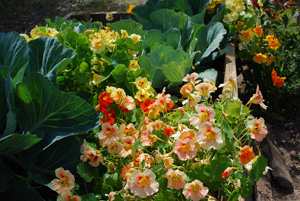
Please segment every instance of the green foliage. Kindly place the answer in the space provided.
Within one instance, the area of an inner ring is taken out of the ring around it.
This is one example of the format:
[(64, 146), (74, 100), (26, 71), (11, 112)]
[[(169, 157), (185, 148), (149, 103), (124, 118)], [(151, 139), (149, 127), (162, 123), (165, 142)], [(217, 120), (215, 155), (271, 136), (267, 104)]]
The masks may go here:
[[(19, 195), (24, 197), (28, 196), (36, 200), (41, 200), (39, 194), (30, 186), (31, 180), (44, 184), (48, 184), (53, 177), (55, 169), (61, 166), (68, 168), (73, 169), (78, 162), (78, 157), (79, 151), (75, 154), (74, 149), (78, 150), (78, 141), (73, 138), (66, 138), (70, 136), (83, 133), (95, 128), (98, 124), (98, 114), (87, 102), (77, 97), (58, 90), (55, 85), (56, 70), (64, 68), (76, 54), (71, 49), (65, 49), (58, 41), (52, 38), (40, 38), (27, 44), (25, 38), (14, 32), (5, 34), (1, 32), (0, 47), (1, 51), (0, 60), (1, 73), (0, 80), (0, 91), (5, 99), (1, 99), (0, 109), (5, 115), (1, 115), (1, 120), (7, 123), (1, 125), (0, 144), (1, 148), (0, 151), (1, 159), (11, 160), (15, 163), (39, 176), (28, 180), (24, 177), (22, 172), (14, 172), (10, 170), (9, 165), (3, 165), (3, 171), (8, 175), (1, 179), (4, 183), (1, 187), (1, 192), (7, 192), (14, 199), (15, 192)], [(19, 174), (17, 178), (24, 178), (27, 182), (19, 180), (12, 181), (14, 174)], [(70, 145), (67, 147), (62, 145), (66, 143)], [(57, 160), (60, 157), (63, 161)], [(62, 159), (62, 155), (67, 158)]]

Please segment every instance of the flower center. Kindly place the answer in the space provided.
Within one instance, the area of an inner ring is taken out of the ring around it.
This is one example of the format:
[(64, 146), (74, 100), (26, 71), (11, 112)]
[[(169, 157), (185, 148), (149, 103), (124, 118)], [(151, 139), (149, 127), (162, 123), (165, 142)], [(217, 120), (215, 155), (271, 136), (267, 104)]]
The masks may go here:
[(204, 122), (208, 121), (209, 117), (208, 113), (206, 112), (208, 111), (205, 111), (201, 112), (199, 116), (200, 116), (200, 120), (203, 122)]
[(210, 131), (206, 132), (206, 137), (207, 141), (215, 141), (216, 140), (215, 136), (215, 132), (212, 131), (212, 130), (208, 130)]
[(144, 187), (149, 185), (150, 183), (149, 178), (147, 176), (143, 176), (140, 180), (139, 182), (140, 186)]
[(191, 187), (191, 191), (195, 192), (200, 190), (200, 186), (196, 184), (193, 184)]
[(174, 180), (177, 181), (181, 180), (181, 179), (180, 175), (178, 175), (174, 172), (171, 177), (173, 181)]
[(182, 150), (185, 152), (189, 152), (190, 150), (190, 146), (187, 144), (186, 144), (182, 146)]

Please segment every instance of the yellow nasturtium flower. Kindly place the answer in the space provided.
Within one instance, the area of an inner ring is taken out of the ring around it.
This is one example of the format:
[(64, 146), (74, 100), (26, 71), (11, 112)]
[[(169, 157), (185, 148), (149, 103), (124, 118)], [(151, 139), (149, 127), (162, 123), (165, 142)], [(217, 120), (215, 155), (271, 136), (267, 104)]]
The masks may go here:
[(243, 41), (249, 43), (251, 40), (253, 36), (253, 33), (251, 29), (249, 29), (245, 31), (241, 31), (242, 36), (239, 38)]
[(32, 40), (27, 34), (20, 34), (20, 36), (22, 36), (26, 39), (27, 43)]
[(259, 64), (265, 63), (267, 60), (267, 55), (260, 53), (256, 54), (255, 54), (253, 58), (253, 61)]

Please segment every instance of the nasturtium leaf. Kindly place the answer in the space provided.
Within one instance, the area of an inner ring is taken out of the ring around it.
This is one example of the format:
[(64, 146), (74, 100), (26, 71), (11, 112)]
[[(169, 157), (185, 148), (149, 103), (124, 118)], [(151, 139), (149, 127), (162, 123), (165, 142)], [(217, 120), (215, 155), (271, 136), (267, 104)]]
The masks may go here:
[(240, 100), (236, 99), (226, 99), (224, 102), (223, 108), (223, 112), (228, 115), (235, 118), (240, 118), (242, 109), (242, 102)]
[(243, 197), (247, 197), (251, 195), (252, 195), (253, 191), (253, 184), (250, 183), (252, 182), (242, 182), (242, 184), (241, 193)]
[(111, 30), (116, 31), (120, 34), (121, 34), (121, 30), (126, 30), (128, 34), (128, 35), (135, 34), (142, 35), (143, 31), (143, 26), (140, 24), (132, 20), (123, 20), (116, 22), (111, 25), (110, 28)]
[(126, 80), (127, 74), (127, 67), (125, 65), (121, 64), (117, 66), (111, 73), (113, 77), (117, 83), (121, 83), (124, 82), (125, 78)]
[(232, 162), (229, 157), (222, 155), (218, 157), (217, 158), (212, 160), (205, 166), (205, 170), (210, 176), (213, 181), (223, 182), (224, 180), (221, 175), (225, 171), (227, 167), (231, 167), (232, 166)]
[(154, 201), (161, 201), (166, 200), (164, 201), (171, 200), (176, 200), (176, 199), (173, 195), (166, 192), (160, 191), (160, 193), (155, 197)]
[(9, 155), (18, 153), (25, 150), (29, 148), (40, 141), (41, 139), (39, 138), (35, 135), (28, 134), (24, 135), (18, 134), (11, 134), (4, 137), (0, 138), (0, 155)]
[(60, 138), (83, 133), (97, 127), (99, 123), (98, 115), (94, 108), (84, 100), (80, 98), (58, 90), (52, 84), (46, 77), (38, 73), (30, 73), (23, 82), (17, 85), (16, 94), (16, 105), (18, 105), (19, 113), (18, 117), (20, 129), (26, 132), (30, 131), (40, 136), (44, 135), (48, 143), (52, 143)]
[(113, 191), (113, 190), (112, 186), (105, 183), (104, 182), (101, 188), (101, 192), (103, 195), (108, 194)]
[(224, 119), (222, 122), (222, 125), (226, 134), (227, 134), (227, 136), (231, 141), (232, 137), (233, 139), (234, 133), (229, 123), (227, 123)]
[[(11, 32), (7, 33), (0, 33), (0, 70), (1, 70), (7, 73), (10, 72), (10, 75), (13, 80), (16, 76), (19, 78), (14, 82), (14, 83), (22, 81), (23, 75), (24, 75), (24, 71), (27, 66), (29, 61), (28, 50), (28, 45), (24, 37), (15, 32)], [(22, 73), (17, 76), (18, 72), (20, 71), (20, 69)]]
[(249, 177), (251, 181), (251, 185), (252, 185), (256, 182), (254, 181), (258, 181), (258, 179), (262, 176), (264, 171), (265, 171), (268, 164), (267, 159), (265, 157), (261, 156), (259, 156), (256, 161), (252, 164), (252, 168), (249, 173)]
[(51, 37), (40, 37), (36, 39), (29, 42), (29, 63), (28, 68), (29, 72), (38, 72), (50, 78), (50, 79), (56, 76), (56, 71), (58, 72), (65, 68), (71, 61), (75, 56), (75, 52), (71, 49), (64, 48), (64, 46), (57, 40)]
[(119, 183), (120, 179), (119, 181), (119, 173), (115, 172), (113, 173), (106, 173), (105, 176), (105, 183), (113, 187), (117, 187)]
[(115, 68), (119, 65), (122, 64), (126, 66), (127, 67), (128, 67), (130, 62), (130, 58), (128, 54), (124, 51), (118, 50), (114, 52), (110, 58), (111, 59), (111, 63), (113, 64)]
[(95, 176), (93, 171), (94, 167), (93, 167), (88, 163), (79, 163), (77, 166), (77, 173), (87, 182), (91, 182)]

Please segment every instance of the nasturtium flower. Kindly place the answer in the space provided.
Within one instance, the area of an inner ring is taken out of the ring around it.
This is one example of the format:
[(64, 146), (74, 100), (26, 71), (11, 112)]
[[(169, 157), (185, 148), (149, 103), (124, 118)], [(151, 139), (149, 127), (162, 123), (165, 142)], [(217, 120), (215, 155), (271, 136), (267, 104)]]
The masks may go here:
[(109, 122), (105, 122), (107, 123), (102, 124), (102, 129), (101, 131), (98, 135), (100, 145), (104, 147), (107, 146), (108, 146), (112, 143), (118, 140), (119, 138), (119, 129), (117, 125), (115, 124), (111, 125)]
[(245, 106), (247, 106), (249, 104), (260, 104), (261, 107), (266, 110), (268, 106), (267, 106), (262, 102), (264, 101), (263, 98), (261, 91), (259, 90), (259, 86), (257, 85), (256, 93), (252, 96)]
[(115, 118), (116, 118), (116, 114), (113, 108), (112, 107), (109, 111), (105, 111), (103, 114), (103, 116), (101, 120), (100, 121), (101, 124), (107, 123), (114, 124)]
[(200, 82), (200, 80), (197, 80), (199, 76), (199, 74), (194, 72), (195, 73), (189, 74), (187, 74), (183, 79), (184, 82), (188, 82), (192, 84), (194, 86), (196, 86), (194, 85)]
[(209, 189), (205, 187), (204, 187), (202, 182), (196, 179), (193, 182), (185, 184), (185, 186), (182, 192), (186, 199), (191, 199), (193, 201), (199, 201), (201, 199), (205, 198), (205, 197), (208, 193)]
[(43, 36), (44, 35), (42, 31), (41, 31), (37, 25), (36, 26), (35, 28), (31, 30), (30, 34), (32, 39), (35, 39), (39, 37), (39, 36)]
[(80, 150), (83, 155), (80, 156), (80, 160), (84, 161), (82, 162), (87, 162), (88, 158), (89, 160), (89, 164), (94, 167), (100, 166), (99, 165), (100, 161), (103, 165), (103, 159), (100, 151), (91, 147), (90, 147), (86, 145), (86, 141), (84, 139), (84, 144), (82, 145), (81, 146)]
[(94, 52), (99, 54), (103, 51), (105, 50), (105, 46), (106, 44), (105, 40), (96, 38), (94, 38), (91, 42), (91, 44), (90, 49)]
[(275, 38), (272, 40), (267, 41), (269, 42), (269, 48), (273, 50), (277, 50), (280, 46), (280, 44), (277, 38)]
[(122, 101), (125, 99), (126, 95), (125, 91), (123, 91), (125, 90), (121, 88), (117, 88), (113, 90), (110, 95), (111, 95), (111, 98), (119, 105), (121, 102)]
[(150, 89), (151, 85), (151, 81), (150, 83), (146, 77), (140, 77), (136, 78), (136, 79), (134, 83), (139, 90), (146, 90)]
[(232, 167), (228, 167), (222, 174), (221, 176), (224, 180), (225, 179), (229, 176), (232, 171)]
[(133, 70), (134, 71), (140, 69), (140, 67), (138, 63), (138, 60), (134, 59), (135, 60), (130, 60), (129, 69), (129, 70)]
[(196, 109), (197, 114), (193, 114), (189, 117), (189, 121), (191, 125), (192, 125), (199, 130), (202, 125), (206, 122), (214, 122), (215, 113), (213, 108), (209, 107), (208, 107), (204, 104), (199, 104), (195, 106), (195, 111)]
[(179, 139), (177, 140), (175, 145), (173, 149), (174, 153), (178, 155), (179, 160), (184, 161), (188, 160), (189, 159), (193, 159), (197, 154), (197, 150), (195, 149), (195, 145), (191, 139), (189, 138), (187, 138), (183, 141)]
[(107, 13), (105, 18), (106, 18), (107, 21), (111, 21), (115, 18), (113, 18), (113, 14), (111, 13)]
[(120, 140), (122, 140), (122, 149), (119, 154), (120, 156), (124, 158), (131, 154), (132, 153), (132, 149), (135, 142), (135, 138), (130, 136), (126, 136), (128, 137), (124, 137)]
[(259, 64), (265, 63), (267, 60), (267, 55), (260, 53), (255, 53), (255, 55), (253, 57), (253, 61)]
[(59, 33), (56, 29), (50, 28), (46, 28), (46, 31), (45, 36), (50, 37), (54, 37)]
[(254, 34), (253, 33), (251, 30), (252, 29), (249, 29), (245, 31), (241, 31), (241, 33), (240, 40), (244, 42), (249, 43), (253, 37)]
[(201, 147), (206, 150), (213, 149), (211, 148), (217, 149), (221, 147), (223, 145), (222, 134), (220, 129), (212, 126), (213, 125), (209, 122), (206, 122), (203, 127), (201, 127), (197, 133), (197, 140)]
[(277, 76), (277, 72), (274, 70), (272, 70), (271, 77), (272, 77), (273, 85), (279, 88), (283, 86), (284, 85), (284, 81), (283, 80), (287, 78), (285, 77), (281, 77)]
[(138, 139), (139, 135), (139, 131), (137, 130), (133, 124), (134, 123), (128, 123), (130, 124), (126, 125), (123, 123), (122, 125), (121, 123), (120, 130), (119, 134), (121, 138), (123, 137), (130, 136), (135, 137), (133, 138)]
[(188, 84), (183, 85), (180, 90), (180, 93), (184, 96), (188, 96), (193, 90), (193, 86), (192, 88), (191, 84), (188, 83)]
[(120, 112), (122, 109), (125, 113), (129, 113), (128, 112), (133, 110), (134, 107), (135, 109), (135, 104), (134, 99), (130, 96), (127, 95), (119, 104), (119, 108)]
[(65, 191), (61, 193), (61, 197), (60, 200), (57, 201), (81, 201), (81, 198), (78, 196), (72, 196), (72, 193), (69, 191)]
[(20, 34), (20, 36), (23, 36), (26, 40), (27, 43), (32, 40), (27, 34)]
[(149, 98), (149, 94), (146, 90), (142, 89), (138, 91), (135, 96), (135, 99), (140, 100), (138, 101), (142, 102), (146, 101), (147, 98)]
[(141, 41), (141, 36), (136, 34), (132, 34), (128, 37), (132, 39), (134, 44), (135, 44), (140, 41)]
[(262, 40), (269, 42), (273, 40), (274, 40), (275, 36), (274, 38), (274, 35), (267, 35), (265, 39)]
[(251, 148), (247, 145), (244, 146), (244, 147), (240, 149), (240, 153), (239, 160), (241, 164), (245, 164), (249, 163), (253, 158), (254, 160), (255, 154), (253, 151), (253, 150), (252, 146)]
[(256, 140), (256, 141), (260, 142), (265, 138), (268, 133), (267, 126), (266, 128), (265, 122), (263, 118), (258, 118), (260, 119), (255, 118), (253, 124), (248, 127), (249, 128), (251, 132), (250, 134), (251, 138)]
[(61, 167), (55, 170), (56, 177), (60, 178), (59, 179), (55, 179), (51, 181), (51, 185), (54, 191), (55, 190), (58, 194), (62, 194), (65, 191), (69, 191), (73, 188), (74, 188), (75, 177), (71, 173), (69, 170), (65, 170)]
[(252, 31), (259, 37), (261, 37), (263, 33), (263, 29), (262, 31), (261, 26), (259, 26), (252, 29)]
[(186, 183), (185, 180), (187, 180), (187, 175), (185, 173), (178, 170), (169, 169), (164, 177), (168, 179), (168, 183), (167, 187), (170, 189), (177, 189), (175, 190), (183, 189)]
[(270, 66), (273, 62), (275, 60), (275, 56), (268, 56), (266, 62), (266, 66)]
[(117, 193), (113, 191), (108, 194), (105, 194), (105, 197), (106, 195), (109, 199), (111, 201), (115, 200), (115, 197), (114, 197)]
[(214, 82), (211, 81), (207, 79), (204, 79), (204, 82), (201, 83), (195, 86), (196, 91), (195, 94), (199, 94), (203, 96), (204, 98), (205, 100), (206, 98), (209, 94), (210, 93), (215, 92), (217, 89)]
[(151, 170), (147, 169), (144, 172), (136, 171), (133, 173), (132, 174), (129, 181), (127, 185), (131, 193), (138, 197), (145, 198), (154, 194), (154, 193), (158, 192), (159, 188), (159, 183), (155, 181), (156, 176)]
[(134, 7), (135, 9), (136, 5), (129, 5), (129, 9), (128, 7), (127, 12), (128, 13), (132, 15), (133, 15), (133, 12), (132, 11)]
[(108, 153), (113, 154), (120, 154), (120, 153), (122, 149), (122, 144), (118, 141), (114, 141), (116, 142), (112, 142), (108, 147)]

